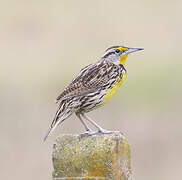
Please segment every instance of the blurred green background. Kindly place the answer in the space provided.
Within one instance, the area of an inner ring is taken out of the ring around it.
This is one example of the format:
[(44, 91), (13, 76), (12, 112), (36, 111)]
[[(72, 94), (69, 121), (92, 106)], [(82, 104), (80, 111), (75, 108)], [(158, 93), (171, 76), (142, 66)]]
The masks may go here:
[(24, 179), (31, 180), (39, 179), (50, 180), (52, 171), (51, 153), (54, 140), (60, 133), (80, 133), (84, 130), (80, 122), (73, 116), (63, 123), (44, 144), (43, 137), (52, 120), (57, 107), (54, 100), (64, 88), (81, 69), (88, 64), (98, 60), (107, 48), (114, 45), (123, 45), (131, 47), (142, 47), (146, 50), (129, 55), (127, 62), (127, 78), (122, 87), (108, 104), (104, 107), (89, 113), (92, 118), (104, 128), (114, 130), (121, 130), (126, 136), (131, 146), (133, 173), (133, 180), (169, 180), (182, 178), (182, 140), (182, 112), (182, 55), (181, 51), (182, 43), (182, 1), (178, 0), (168, 1), (161, 0), (147, 1), (143, 0), (131, 1), (112, 0), (114, 1), (101, 0), (83, 1), (85, 0), (69, 1), (64, 0), (58, 1), (43, 0), (33, 1), (6, 0), (1, 2), (0, 11), (0, 104), (0, 124), (1, 150), (0, 179), (12, 179), (17, 180)]

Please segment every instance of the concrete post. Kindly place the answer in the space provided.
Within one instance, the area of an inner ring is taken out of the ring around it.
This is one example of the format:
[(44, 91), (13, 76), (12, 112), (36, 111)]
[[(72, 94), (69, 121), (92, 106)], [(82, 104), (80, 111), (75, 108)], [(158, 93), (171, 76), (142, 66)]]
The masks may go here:
[(63, 135), (60, 137), (58, 137), (53, 147), (53, 156), (52, 154), (54, 171), (53, 174), (53, 180), (114, 180), (131, 180), (131, 176), (132, 172), (131, 170), (130, 153), (130, 149), (128, 144), (124, 136), (120, 133), (116, 132), (111, 134), (98, 134), (90, 136), (81, 137), (76, 135)]

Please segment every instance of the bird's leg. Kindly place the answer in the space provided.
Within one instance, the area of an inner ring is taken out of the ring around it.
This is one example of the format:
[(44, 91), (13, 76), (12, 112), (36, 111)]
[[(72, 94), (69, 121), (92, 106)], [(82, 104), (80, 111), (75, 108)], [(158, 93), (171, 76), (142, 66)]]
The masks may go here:
[(89, 117), (84, 113), (82, 113), (82, 116), (92, 124), (97, 128), (99, 133), (108, 134), (114, 132), (112, 131), (106, 130), (101, 127), (97, 124)]
[(83, 125), (87, 132), (88, 131), (92, 131), (88, 126), (83, 120), (80, 114), (76, 113), (76, 115), (79, 119)]
[(85, 128), (86, 130), (86, 132), (79, 134), (82, 136), (87, 135), (91, 135), (95, 133), (96, 132), (92, 131), (84, 121), (81, 116), (80, 113), (76, 113), (76, 115), (79, 119)]

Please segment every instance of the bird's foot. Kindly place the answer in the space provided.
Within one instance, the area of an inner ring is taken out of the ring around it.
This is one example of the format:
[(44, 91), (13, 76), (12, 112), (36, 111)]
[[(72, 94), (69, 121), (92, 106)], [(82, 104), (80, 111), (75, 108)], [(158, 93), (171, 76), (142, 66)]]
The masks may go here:
[(89, 136), (99, 134), (108, 134), (117, 133), (121, 133), (122, 135), (124, 134), (119, 131), (114, 131), (106, 130), (101, 128), (97, 131), (95, 131), (89, 130), (84, 132), (79, 135), (81, 137)]
[(113, 131), (107, 130), (100, 128), (98, 131), (98, 133), (105, 134), (118, 133), (120, 133), (123, 134), (119, 131)]
[(97, 132), (91, 130), (87, 130), (89, 131), (86, 131), (82, 133), (79, 135), (80, 137), (89, 136), (96, 134)]

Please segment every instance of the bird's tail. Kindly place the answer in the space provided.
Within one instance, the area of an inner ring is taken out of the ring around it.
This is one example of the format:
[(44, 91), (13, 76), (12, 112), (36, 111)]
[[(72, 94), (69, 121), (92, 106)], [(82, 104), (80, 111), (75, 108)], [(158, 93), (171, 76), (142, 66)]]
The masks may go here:
[[(57, 121), (56, 124), (52, 125), (53, 123), (51, 125), (49, 129), (48, 129), (46, 134), (44, 138), (44, 141), (46, 141), (46, 140), (50, 134), (54, 131), (58, 124), (64, 121), (64, 120), (59, 121), (61, 122)], [(54, 121), (53, 120), (53, 122), (54, 122)]]
[(55, 128), (51, 127), (47, 130), (45, 137), (44, 136), (44, 141), (46, 141), (46, 140), (51, 133), (52, 133)]
[(50, 134), (54, 131), (56, 127), (60, 124), (66, 119), (73, 113), (68, 107), (65, 109), (65, 105), (61, 106), (63, 105), (60, 105), (58, 110), (57, 111), (53, 121), (52, 121), (51, 125), (46, 134), (44, 138), (44, 141), (47, 139)]

